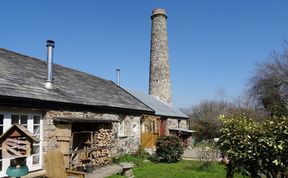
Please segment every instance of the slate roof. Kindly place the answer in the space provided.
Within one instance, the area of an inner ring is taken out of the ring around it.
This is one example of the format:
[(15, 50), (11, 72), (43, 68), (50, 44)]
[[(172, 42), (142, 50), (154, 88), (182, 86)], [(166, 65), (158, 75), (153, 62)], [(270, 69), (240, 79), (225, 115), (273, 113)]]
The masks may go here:
[(134, 91), (129, 91), (130, 93), (141, 101), (149, 107), (155, 111), (155, 115), (159, 116), (163, 116), (173, 118), (177, 118), (188, 119), (189, 117), (181, 112), (180, 110), (165, 103), (158, 99), (153, 96), (146, 94)]
[(54, 64), (53, 66), (54, 74), (54, 85), (55, 89), (49, 90), (45, 88), (46, 72), (46, 61), (45, 61), (0, 48), (0, 96), (34, 99), (50, 102), (57, 102), (82, 105), (86, 105), (98, 107), (124, 109), (154, 113), (152, 110), (120, 87), (110, 81), (82, 72), (69, 68)]

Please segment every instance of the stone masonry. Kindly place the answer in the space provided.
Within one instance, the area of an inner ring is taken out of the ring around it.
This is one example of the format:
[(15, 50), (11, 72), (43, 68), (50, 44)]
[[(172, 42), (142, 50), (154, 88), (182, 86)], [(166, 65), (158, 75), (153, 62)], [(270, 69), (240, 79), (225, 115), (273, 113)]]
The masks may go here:
[[(178, 128), (178, 120), (176, 119), (172, 119), (168, 118), (167, 121), (167, 127), (170, 128)], [(187, 124), (187, 120), (183, 119), (181, 119), (179, 124), (179, 128), (184, 129), (188, 129)]]
[[(58, 147), (57, 139), (55, 133), (57, 125), (54, 120), (54, 118), (77, 118), (85, 120), (86, 119), (96, 118), (105, 120), (118, 121), (116, 122), (112, 122), (112, 133), (114, 138), (111, 146), (112, 146), (111, 150), (111, 155), (114, 156), (118, 155), (122, 153), (132, 153), (138, 150), (140, 143), (140, 116), (123, 115), (111, 114), (93, 113), (89, 112), (82, 112), (60, 111), (48, 111), (44, 117), (43, 122), (43, 152), (45, 153), (49, 150), (54, 149)], [(125, 127), (125, 137), (118, 137), (119, 120), (123, 120)]]
[[(140, 137), (141, 133), (140, 124), (140, 116), (137, 117), (133, 116), (122, 116), (122, 117), (118, 119), (123, 120), (125, 126), (124, 129), (124, 135), (120, 136), (118, 136), (116, 148), (112, 155), (128, 154), (135, 153), (139, 148), (141, 139)], [(113, 130), (117, 128), (117, 127), (116, 123), (113, 127)]]
[(151, 15), (152, 23), (151, 41), (150, 62), (150, 67), (149, 90), (149, 94), (158, 98), (168, 104), (172, 104), (171, 84), (170, 79), (170, 70), (169, 59), (168, 48), (167, 25), (166, 23), (167, 17), (166, 13), (164, 9), (156, 9), (152, 11), (152, 17)]

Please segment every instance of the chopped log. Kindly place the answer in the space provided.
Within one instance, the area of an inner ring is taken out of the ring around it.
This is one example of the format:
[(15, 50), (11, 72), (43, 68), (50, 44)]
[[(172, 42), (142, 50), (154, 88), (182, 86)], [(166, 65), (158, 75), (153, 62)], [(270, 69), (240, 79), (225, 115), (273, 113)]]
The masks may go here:
[(104, 129), (102, 128), (95, 132), (88, 132), (86, 133), (91, 135), (86, 135), (87, 137), (78, 145), (82, 144), (82, 149), (78, 149), (69, 152), (69, 154), (78, 154), (79, 161), (80, 161), (85, 164), (90, 160), (90, 164), (91, 163), (95, 166), (104, 166), (110, 163), (111, 161), (111, 154), (110, 152), (112, 140), (112, 131), (109, 129)]

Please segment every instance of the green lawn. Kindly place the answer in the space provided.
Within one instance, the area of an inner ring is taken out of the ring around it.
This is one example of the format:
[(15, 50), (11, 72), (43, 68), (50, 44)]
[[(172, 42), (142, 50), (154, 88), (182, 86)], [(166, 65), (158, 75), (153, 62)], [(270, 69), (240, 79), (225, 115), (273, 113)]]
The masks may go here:
[[(213, 169), (208, 171), (199, 170), (200, 162), (196, 161), (186, 161), (184, 160), (178, 163), (169, 163), (171, 164), (163, 163), (158, 163), (158, 164), (150, 162), (145, 163), (141, 164), (141, 166), (136, 167), (133, 169), (135, 177), (138, 178), (192, 178), (225, 178), (225, 174), (226, 174), (224, 165), (216, 164), (213, 165)], [(122, 178), (124, 177), (119, 175), (115, 175), (110, 177), (111, 178)], [(241, 178), (244, 176), (236, 175), (235, 178)]]

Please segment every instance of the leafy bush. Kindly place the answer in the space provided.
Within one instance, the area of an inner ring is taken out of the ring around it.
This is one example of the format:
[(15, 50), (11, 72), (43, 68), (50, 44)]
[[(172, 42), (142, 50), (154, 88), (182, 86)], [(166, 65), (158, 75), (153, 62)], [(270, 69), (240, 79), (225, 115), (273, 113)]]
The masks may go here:
[(155, 160), (159, 162), (164, 162), (168, 163), (177, 162), (180, 160), (182, 155), (184, 151), (180, 141), (178, 137), (174, 136), (162, 136), (157, 139), (156, 144)]
[(221, 116), (220, 119), (222, 123), (221, 131), (222, 135), (219, 141), (219, 148), (227, 158), (228, 157), (229, 162), (227, 165), (227, 177), (233, 177), (233, 172), (238, 171), (247, 174), (253, 178), (260, 177), (276, 177), (280, 176), (282, 177), (287, 176), (286, 171), (288, 167), (288, 119), (284, 117), (277, 118), (277, 117), (267, 119), (263, 122), (256, 122), (244, 115), (239, 115), (237, 116), (228, 116), (230, 117)]

